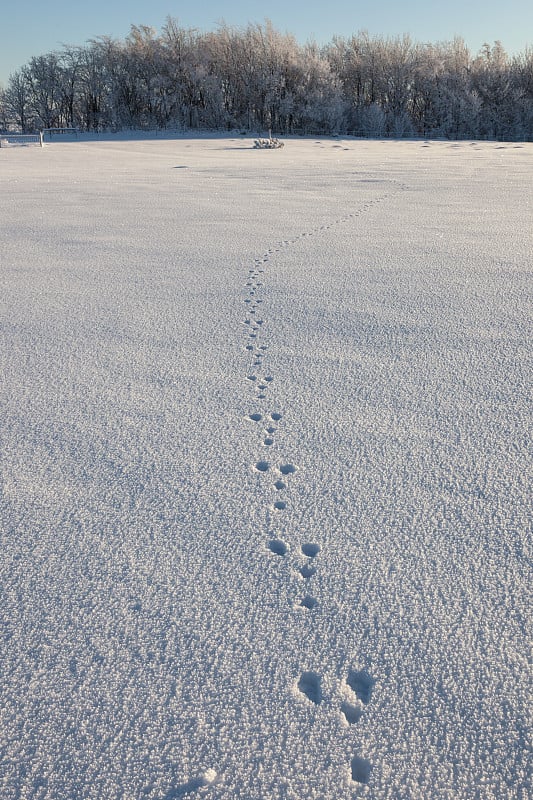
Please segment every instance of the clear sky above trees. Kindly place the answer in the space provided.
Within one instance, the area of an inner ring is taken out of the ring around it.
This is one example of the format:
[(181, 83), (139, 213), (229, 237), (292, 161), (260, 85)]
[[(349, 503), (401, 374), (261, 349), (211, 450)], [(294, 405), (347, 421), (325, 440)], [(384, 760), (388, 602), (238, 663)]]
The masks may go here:
[(498, 0), (449, 0), (445, 3), (435, 3), (430, 0), (367, 0), (358, 3), (353, 0), (329, 0), (325, 3), (279, 0), (228, 0), (223, 3), (212, 0), (186, 4), (165, 0), (112, 0), (93, 0), (89, 3), (80, 3), (69, 0), (27, 0), (21, 3), (11, 3), (3, 16), (0, 31), (0, 83), (5, 85), (10, 74), (34, 56), (60, 48), (62, 43), (76, 45), (101, 35), (124, 37), (132, 24), (144, 24), (159, 29), (168, 15), (176, 17), (182, 26), (213, 30), (222, 19), (230, 25), (242, 26), (250, 22), (262, 22), (267, 16), (278, 30), (291, 32), (301, 43), (312, 37), (319, 43), (327, 42), (336, 34), (344, 36), (365, 29), (370, 33), (394, 36), (409, 33), (416, 40), (434, 42), (451, 39), (456, 35), (462, 36), (474, 54), (486, 42), (501, 41), (508, 53), (518, 52), (533, 44), (533, 3), (529, 0), (509, 0), (503, 3)]

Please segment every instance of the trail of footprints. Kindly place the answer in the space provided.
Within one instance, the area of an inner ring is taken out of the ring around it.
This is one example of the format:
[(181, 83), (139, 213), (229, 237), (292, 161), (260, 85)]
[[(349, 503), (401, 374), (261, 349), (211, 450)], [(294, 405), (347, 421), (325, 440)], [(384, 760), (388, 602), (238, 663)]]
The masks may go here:
[[(287, 490), (297, 470), (297, 466), (290, 462), (281, 462), (268, 457), (274, 445), (278, 425), (284, 418), (279, 410), (264, 410), (268, 403), (268, 391), (275, 378), (266, 368), (268, 345), (262, 342), (262, 335), (265, 329), (265, 320), (262, 311), (263, 299), (260, 295), (264, 284), (263, 278), (266, 267), (274, 254), (304, 238), (321, 232), (348, 221), (388, 198), (393, 189), (368, 202), (359, 209), (332, 222), (302, 233), (291, 239), (283, 240), (277, 247), (267, 250), (261, 258), (256, 258), (253, 266), (249, 270), (245, 285), (246, 295), (244, 299), (245, 311), (243, 322), (246, 342), (245, 347), (249, 360), (246, 382), (251, 389), (256, 402), (254, 410), (248, 415), (248, 420), (257, 426), (265, 453), (252, 466), (254, 471), (272, 481), (273, 498), (269, 508), (271, 522), (267, 547), (272, 557), (286, 558), (289, 554), (289, 545), (275, 534), (277, 514), (282, 514), (288, 507)], [(341, 686), (341, 697), (338, 708), (343, 721), (350, 726), (358, 723), (371, 699), (374, 681), (366, 670), (349, 669)], [(310, 587), (318, 568), (317, 557), (322, 550), (317, 542), (302, 541), (297, 557), (298, 571), (304, 587), (300, 598), (295, 605), (295, 610), (307, 614), (317, 613), (319, 602), (314, 596)], [(296, 689), (304, 701), (319, 706), (323, 700), (322, 676), (315, 671), (303, 670), (296, 682)], [(350, 775), (353, 782), (360, 784), (368, 783), (371, 771), (371, 762), (357, 754), (350, 761)], [(388, 180), (398, 191), (409, 188), (399, 181)]]

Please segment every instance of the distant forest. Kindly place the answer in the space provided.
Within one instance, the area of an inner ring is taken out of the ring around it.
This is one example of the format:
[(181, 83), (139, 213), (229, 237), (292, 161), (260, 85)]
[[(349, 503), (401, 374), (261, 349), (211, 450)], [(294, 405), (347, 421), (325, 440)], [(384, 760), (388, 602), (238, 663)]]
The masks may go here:
[(279, 33), (269, 21), (240, 28), (224, 26), (207, 33), (180, 27), (176, 19), (168, 18), (160, 33), (147, 26), (134, 26), (124, 41), (101, 36), (81, 46), (64, 46), (60, 51), (37, 56), (11, 75), (6, 88), (0, 90), (0, 128), (29, 132), (48, 127), (76, 127), (83, 131), (115, 131), (123, 129), (237, 130), (253, 133), (347, 135), (375, 137), (429, 137), (455, 139), (533, 140), (533, 48), (510, 57), (499, 42), (484, 45), (479, 54), (471, 55), (462, 38), (435, 44), (414, 42), (409, 36), (387, 38), (360, 33), (347, 37), (336, 37), (324, 46), (298, 43), (292, 35)]

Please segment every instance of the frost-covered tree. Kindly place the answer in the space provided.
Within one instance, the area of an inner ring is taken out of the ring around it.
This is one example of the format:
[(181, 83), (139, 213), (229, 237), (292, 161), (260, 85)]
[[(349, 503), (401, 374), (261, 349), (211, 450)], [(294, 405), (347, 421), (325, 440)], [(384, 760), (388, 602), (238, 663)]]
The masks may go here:
[(61, 107), (63, 72), (58, 55), (54, 53), (32, 58), (27, 66), (22, 69), (29, 88), (30, 94), (29, 106), (34, 119), (33, 124), (41, 128), (47, 128), (61, 125)]
[(222, 25), (208, 34), (182, 27), (170, 16), (159, 33), (147, 26), (133, 25), (125, 41), (101, 37), (79, 47), (65, 47), (62, 52), (38, 56), (12, 75), (0, 101), (3, 120), (26, 131), (40, 127), (76, 125), (86, 130), (168, 127), (218, 129), (238, 128), (256, 133), (346, 133), (367, 136), (404, 136), (533, 138), (533, 58), (531, 49), (510, 59), (499, 42), (487, 46), (473, 59), (462, 39), (434, 44), (414, 43), (409, 36), (385, 38), (362, 31), (347, 38), (336, 37), (322, 49), (315, 44), (299, 45), (291, 34), (280, 34), (269, 21), (240, 28)]
[(10, 75), (8, 86), (2, 93), (2, 102), (4, 122), (5, 127), (15, 126), (19, 128), (22, 133), (27, 132), (32, 125), (32, 120), (30, 108), (30, 102), (31, 96), (30, 87), (24, 70), (17, 70)]
[(76, 102), (76, 123), (81, 129), (96, 131), (109, 126), (109, 102), (110, 84), (106, 57), (108, 46), (114, 46), (106, 40), (94, 40), (87, 46), (79, 49), (78, 80)]
[(525, 52), (514, 57), (511, 62), (510, 69), (512, 92), (514, 100), (515, 120), (515, 138), (533, 140), (533, 48), (526, 48)]
[(192, 127), (191, 110), (198, 99), (196, 70), (198, 66), (199, 54), (199, 35), (196, 30), (181, 28), (175, 18), (168, 17), (161, 33), (162, 55), (164, 59), (163, 76), (164, 101), (166, 114), (170, 123), (182, 128)]
[(411, 113), (413, 124), (418, 135), (452, 138), (461, 138), (472, 134), (473, 120), (477, 115), (477, 100), (470, 87), (470, 56), (467, 48), (462, 39), (456, 38), (452, 42), (422, 45), (418, 46), (411, 84)]
[(59, 109), (59, 124), (65, 127), (72, 127), (78, 125), (78, 117), (77, 102), (79, 95), (79, 83), (81, 75), (81, 68), (83, 59), (81, 49), (77, 47), (65, 47), (59, 55), (60, 76)]
[(388, 132), (395, 137), (409, 136), (414, 133), (412, 119), (412, 79), (416, 66), (416, 52), (409, 36), (388, 40), (383, 45), (381, 50), (380, 79), (380, 87), (382, 95), (382, 104), (386, 113)]
[(294, 103), (293, 118), (300, 133), (338, 133), (341, 129), (344, 118), (344, 103), (340, 81), (333, 71), (326, 58), (322, 56), (316, 45), (309, 44), (301, 51), (298, 63), (299, 72), (297, 84), (293, 90)]
[(492, 47), (488, 44), (484, 45), (480, 53), (472, 64), (472, 86), (480, 100), (480, 104), (478, 120), (478, 136), (485, 138), (496, 139), (508, 138), (511, 134), (513, 115), (512, 108), (513, 98), (510, 72), (505, 51), (500, 42), (496, 42)]

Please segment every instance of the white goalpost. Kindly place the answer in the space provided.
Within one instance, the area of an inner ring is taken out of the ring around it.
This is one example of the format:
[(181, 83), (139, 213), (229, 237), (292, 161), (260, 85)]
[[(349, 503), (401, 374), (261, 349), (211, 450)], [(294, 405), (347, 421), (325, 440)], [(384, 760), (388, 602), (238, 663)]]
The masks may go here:
[(0, 147), (22, 146), (33, 145), (39, 145), (43, 148), (43, 137), (42, 133), (32, 134), (2, 133), (0, 136)]
[(50, 128), (44, 128), (41, 132), (44, 142), (44, 137), (48, 135), (48, 140), (51, 141), (53, 136), (72, 135), (74, 135), (77, 139), (78, 133), (78, 129), (74, 127), (52, 127)]
[(64, 127), (62, 128), (47, 128), (43, 129), (37, 133), (31, 134), (25, 134), (6, 132), (8, 133), (0, 133), (0, 147), (35, 145), (44, 146), (45, 137), (48, 137), (48, 141), (51, 141), (53, 136), (60, 135), (74, 135), (77, 139), (78, 135), (78, 129), (73, 127)]

